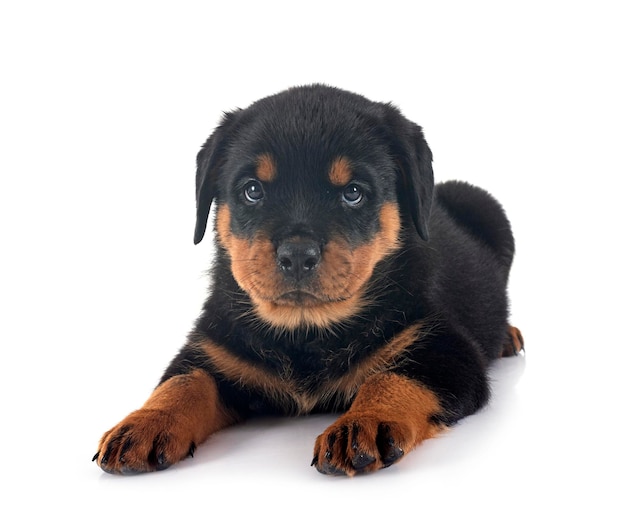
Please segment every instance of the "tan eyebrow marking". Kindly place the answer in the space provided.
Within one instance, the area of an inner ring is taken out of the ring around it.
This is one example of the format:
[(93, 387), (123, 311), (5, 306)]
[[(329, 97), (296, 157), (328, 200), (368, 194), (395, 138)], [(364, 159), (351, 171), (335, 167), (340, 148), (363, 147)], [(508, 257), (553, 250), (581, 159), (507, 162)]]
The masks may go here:
[(344, 186), (348, 184), (352, 179), (353, 175), (351, 166), (349, 160), (343, 156), (338, 156), (333, 162), (330, 168), (329, 174), (329, 178), (331, 182), (335, 185), (340, 186)]
[(257, 158), (256, 175), (259, 180), (263, 182), (271, 182), (276, 178), (277, 174), (277, 168), (274, 160), (271, 155), (265, 153), (258, 156)]

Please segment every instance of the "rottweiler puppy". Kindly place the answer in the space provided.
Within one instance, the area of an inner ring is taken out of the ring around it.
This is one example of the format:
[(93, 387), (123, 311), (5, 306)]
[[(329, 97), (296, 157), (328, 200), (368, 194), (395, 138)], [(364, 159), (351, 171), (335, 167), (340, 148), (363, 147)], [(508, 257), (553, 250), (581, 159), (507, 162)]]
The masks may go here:
[(341, 416), (315, 440), (312, 463), (320, 473), (349, 476), (390, 466), (422, 442), (482, 407), (489, 398), (487, 368), (493, 359), (518, 353), (523, 346), (521, 333), (508, 323), (507, 281), (515, 249), (510, 225), (500, 204), (485, 191), (458, 180), (434, 185), (431, 153), (420, 127), (405, 118), (396, 107), (328, 86), (316, 85), (293, 88), (226, 115), (197, 155), (197, 213), (194, 243), (204, 237), (211, 205), (215, 208), (214, 233), (216, 252), (212, 265), (211, 292), (190, 334), (145, 404), (103, 435), (94, 459), (105, 472), (127, 474), (165, 469), (188, 456), (215, 431), (257, 415), (301, 415), (316, 412), (341, 412)]

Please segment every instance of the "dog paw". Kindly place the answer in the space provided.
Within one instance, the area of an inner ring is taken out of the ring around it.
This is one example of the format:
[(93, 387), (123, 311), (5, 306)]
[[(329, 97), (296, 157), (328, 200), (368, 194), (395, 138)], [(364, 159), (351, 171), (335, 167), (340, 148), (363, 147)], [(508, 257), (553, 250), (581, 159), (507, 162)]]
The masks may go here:
[(373, 416), (357, 418), (346, 416), (340, 419), (317, 438), (314, 450), (314, 457), (311, 465), (323, 474), (352, 476), (358, 473), (375, 471), (390, 466), (404, 456), (412, 446), (414, 439), (410, 428), (400, 422), (384, 422)]
[(196, 446), (191, 437), (180, 432), (185, 426), (180, 424), (178, 416), (167, 411), (152, 409), (141, 409), (132, 413), (116, 426), (103, 435), (98, 450), (93, 459), (105, 472), (121, 474), (134, 474), (144, 472), (163, 470), (188, 456), (193, 456)]
[(524, 340), (522, 335), (519, 329), (513, 326), (509, 326), (506, 343), (503, 346), (502, 357), (507, 357), (514, 356), (524, 350)]

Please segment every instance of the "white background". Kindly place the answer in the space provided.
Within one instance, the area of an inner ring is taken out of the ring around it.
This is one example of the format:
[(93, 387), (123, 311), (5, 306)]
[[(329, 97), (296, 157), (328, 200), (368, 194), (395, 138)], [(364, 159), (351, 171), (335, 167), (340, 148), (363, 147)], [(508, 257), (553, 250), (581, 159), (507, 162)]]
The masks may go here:
[[(625, 92), (625, 17), (615, 1), (340, 2), (327, 2), (168, 2), (6, 1), (0, 6), (0, 300), (1, 371), (0, 505), (31, 506), (60, 502), (70, 506), (212, 506), (267, 502), (275, 506), (406, 505), (563, 506), (624, 506), (624, 352), (624, 246)], [(511, 277), (512, 322), (525, 333), (527, 355), (495, 364), (492, 405), (380, 473), (352, 479), (324, 477), (309, 466), (314, 438), (333, 420), (331, 416), (262, 421), (221, 432), (199, 449), (195, 457), (161, 473), (129, 477), (108, 476), (90, 461), (100, 435), (146, 399), (196, 318), (206, 291), (211, 241), (193, 247), (195, 154), (224, 112), (296, 84), (324, 82), (397, 104), (406, 115), (423, 126), (434, 154), (437, 179), (464, 179), (487, 188), (503, 202), (513, 224), (519, 249)]]

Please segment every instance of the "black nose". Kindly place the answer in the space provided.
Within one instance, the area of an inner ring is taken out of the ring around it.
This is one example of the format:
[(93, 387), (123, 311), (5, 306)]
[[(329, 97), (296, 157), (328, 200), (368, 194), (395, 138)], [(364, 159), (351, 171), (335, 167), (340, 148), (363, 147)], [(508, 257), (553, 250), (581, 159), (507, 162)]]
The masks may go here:
[(302, 279), (309, 275), (316, 269), (320, 262), (321, 258), (321, 252), (319, 244), (311, 240), (303, 239), (294, 239), (282, 242), (277, 250), (277, 261), (280, 268), (285, 274), (298, 280)]

